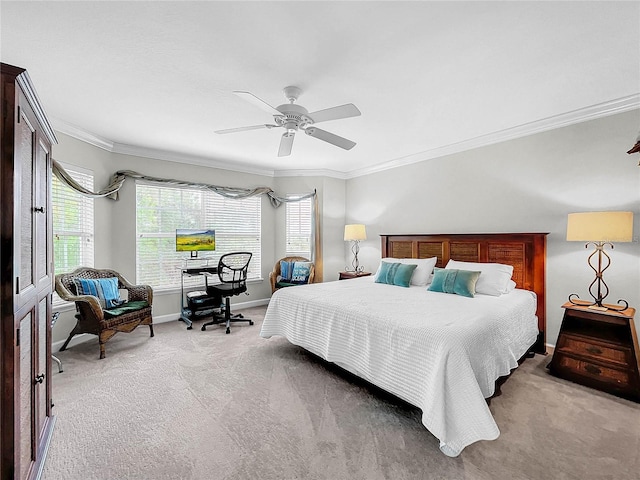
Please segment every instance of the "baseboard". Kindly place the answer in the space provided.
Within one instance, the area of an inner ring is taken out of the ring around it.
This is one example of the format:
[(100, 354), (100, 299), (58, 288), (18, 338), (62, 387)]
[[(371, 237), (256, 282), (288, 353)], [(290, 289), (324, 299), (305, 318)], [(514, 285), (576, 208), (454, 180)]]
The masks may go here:
[[(261, 299), (238, 303), (234, 303), (232, 306), (232, 311), (240, 310), (260, 306), (267, 305), (270, 299)], [(178, 320), (180, 316), (179, 312), (163, 315), (153, 316), (153, 324), (159, 324)], [(74, 336), (67, 347), (68, 348), (81, 343), (97, 338), (96, 335), (86, 334), (79, 334)], [(64, 344), (65, 340), (60, 340), (52, 344), (52, 353), (58, 352), (60, 347)]]

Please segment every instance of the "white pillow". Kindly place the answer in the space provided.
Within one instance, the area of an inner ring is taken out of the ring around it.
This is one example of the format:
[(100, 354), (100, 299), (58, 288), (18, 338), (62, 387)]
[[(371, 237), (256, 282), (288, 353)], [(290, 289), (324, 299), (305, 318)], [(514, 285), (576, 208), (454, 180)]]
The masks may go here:
[(449, 260), (445, 268), (463, 270), (480, 271), (481, 273), (476, 284), (476, 292), (482, 294), (495, 296), (499, 296), (508, 292), (509, 285), (513, 272), (513, 266), (496, 263), (486, 263), (466, 262)]
[(412, 275), (410, 282), (411, 285), (420, 286), (425, 286), (431, 283), (433, 270), (437, 262), (437, 258), (435, 257), (422, 259), (406, 258), (393, 258), (390, 257), (381, 259), (381, 263), (374, 277), (377, 280), (382, 262), (391, 263), (396, 263), (417, 265), (417, 266)]
[(506, 293), (510, 293), (516, 288), (517, 284), (513, 280), (509, 280), (505, 294)]

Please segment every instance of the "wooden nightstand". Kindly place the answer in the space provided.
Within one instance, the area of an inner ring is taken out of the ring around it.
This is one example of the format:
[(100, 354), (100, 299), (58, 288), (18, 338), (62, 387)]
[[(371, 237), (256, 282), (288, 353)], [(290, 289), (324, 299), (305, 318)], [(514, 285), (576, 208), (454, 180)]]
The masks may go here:
[(351, 279), (355, 278), (362, 277), (370, 276), (373, 273), (369, 272), (357, 272), (359, 273), (343, 271), (339, 273), (339, 280)]
[(640, 402), (640, 370), (638, 341), (634, 324), (635, 308), (628, 308), (623, 311), (599, 311), (568, 303), (562, 306), (565, 310), (556, 347), (551, 361), (548, 367), (551, 374), (603, 391)]

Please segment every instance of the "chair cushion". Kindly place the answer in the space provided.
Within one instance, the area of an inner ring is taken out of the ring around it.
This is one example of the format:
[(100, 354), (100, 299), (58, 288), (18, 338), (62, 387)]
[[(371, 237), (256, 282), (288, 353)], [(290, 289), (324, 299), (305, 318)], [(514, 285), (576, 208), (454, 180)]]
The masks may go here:
[(119, 294), (118, 285), (119, 283), (117, 277), (105, 278), (90, 279), (78, 278), (74, 279), (77, 295), (91, 295), (97, 297), (103, 309), (116, 307), (122, 303)]
[(104, 310), (105, 318), (111, 318), (142, 309), (149, 306), (148, 301), (131, 301), (116, 307)]
[(238, 295), (245, 292), (247, 290), (246, 283), (243, 282), (242, 284), (223, 283), (214, 285), (207, 286), (207, 293), (210, 295), (214, 295), (231, 296)]

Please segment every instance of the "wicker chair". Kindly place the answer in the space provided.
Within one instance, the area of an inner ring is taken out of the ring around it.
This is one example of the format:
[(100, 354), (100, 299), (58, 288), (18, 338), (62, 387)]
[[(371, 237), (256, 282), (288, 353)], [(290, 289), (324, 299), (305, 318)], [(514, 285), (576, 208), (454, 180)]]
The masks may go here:
[[(74, 335), (85, 333), (90, 333), (98, 336), (100, 349), (100, 359), (105, 358), (105, 343), (118, 332), (131, 332), (139, 325), (148, 325), (150, 329), (150, 337), (154, 336), (152, 320), (152, 310), (153, 292), (151, 287), (146, 285), (134, 285), (130, 283), (120, 274), (112, 270), (81, 267), (70, 273), (55, 275), (55, 290), (63, 300), (76, 302), (76, 315), (77, 323), (59, 351), (64, 351)], [(74, 280), (78, 278), (88, 279), (109, 278), (118, 278), (118, 288), (128, 290), (128, 301), (121, 308), (104, 310), (97, 297), (90, 295), (77, 295)]]
[[(301, 262), (310, 262), (307, 258), (296, 256), (290, 256), (279, 259), (275, 264), (273, 271), (269, 275), (270, 284), (271, 284), (272, 293), (281, 288), (278, 284), (278, 279), (281, 275), (281, 261), (294, 262), (298, 261)], [(315, 268), (313, 263), (310, 268), (310, 273), (308, 281), (309, 284), (313, 283), (315, 274)]]

